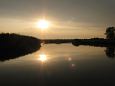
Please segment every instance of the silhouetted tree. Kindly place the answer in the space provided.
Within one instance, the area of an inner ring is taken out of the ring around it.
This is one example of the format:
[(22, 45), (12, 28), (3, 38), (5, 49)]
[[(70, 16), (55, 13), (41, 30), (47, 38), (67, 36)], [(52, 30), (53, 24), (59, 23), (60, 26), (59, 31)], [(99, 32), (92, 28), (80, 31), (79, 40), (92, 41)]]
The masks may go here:
[(106, 34), (106, 38), (109, 39), (113, 40), (114, 38), (115, 40), (115, 27), (109, 27), (106, 29), (106, 33), (104, 34)]
[(32, 53), (40, 49), (41, 45), (41, 40), (34, 37), (21, 35), (15, 34), (3, 33), (1, 34), (0, 35), (0, 61), (4, 61), (17, 58), (18, 57), (23, 56), (27, 54)]

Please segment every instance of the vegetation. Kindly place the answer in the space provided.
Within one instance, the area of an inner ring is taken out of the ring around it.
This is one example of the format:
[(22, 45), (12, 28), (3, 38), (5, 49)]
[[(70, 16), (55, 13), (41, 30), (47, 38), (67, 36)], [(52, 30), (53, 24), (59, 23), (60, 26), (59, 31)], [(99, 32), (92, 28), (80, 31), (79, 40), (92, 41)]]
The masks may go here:
[(108, 56), (110, 58), (114, 58), (115, 56), (115, 27), (108, 27), (106, 30), (106, 34), (105, 32), (106, 36), (106, 39), (102, 38), (98, 38), (84, 39), (74, 39), (72, 42), (72, 43), (74, 46), (85, 45), (99, 47), (106, 47), (105, 54), (106, 52), (106, 56)]
[(68, 43), (72, 43), (73, 39), (46, 39), (41, 41), (43, 42), (41, 43), (48, 44), (55, 44)]
[(102, 38), (98, 38), (84, 39), (74, 39), (72, 43), (72, 44), (76, 46), (80, 45), (84, 45), (97, 46), (102, 47), (115, 46), (115, 27), (108, 27), (106, 30), (106, 34), (105, 32), (106, 36), (106, 39)]
[(115, 27), (109, 27), (106, 29), (106, 33), (104, 34), (106, 34), (106, 38), (110, 40), (115, 40)]
[(102, 38), (94, 38), (90, 39), (76, 39), (71, 43), (76, 46), (83, 45), (96, 46), (102, 47), (115, 46), (115, 40), (109, 40)]
[[(0, 34), (0, 61), (3, 61), (16, 58), (17, 57), (25, 55), (36, 51), (40, 49), (41, 45), (41, 43), (49, 44), (54, 43), (58, 44), (65, 43), (71, 43), (76, 46), (82, 45), (86, 45), (100, 47), (107, 47), (106, 52), (107, 55), (112, 57), (113, 56), (115, 55), (114, 53), (115, 49), (115, 27), (108, 27), (106, 30), (105, 35), (106, 33), (106, 39), (102, 38), (98, 38), (84, 39), (49, 39), (41, 40), (30, 36), (26, 36), (15, 34), (4, 33)], [(111, 51), (112, 53), (109, 52)]]
[(36, 51), (39, 49), (40, 49), (41, 45), (40, 44), (40, 40), (30, 36), (26, 36), (15, 34), (4, 33), (0, 34), (0, 61), (3, 61), (16, 58), (17, 57), (25, 55)]

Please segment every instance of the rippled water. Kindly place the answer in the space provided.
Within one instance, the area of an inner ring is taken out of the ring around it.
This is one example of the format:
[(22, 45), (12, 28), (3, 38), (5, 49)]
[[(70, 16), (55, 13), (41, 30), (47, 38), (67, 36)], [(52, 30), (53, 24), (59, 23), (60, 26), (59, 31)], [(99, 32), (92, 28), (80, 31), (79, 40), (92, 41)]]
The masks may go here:
[(50, 44), (42, 46), (40, 50), (32, 54), (31, 54), (21, 57), (15, 59), (9, 60), (2, 62), (0, 62), (0, 86), (45, 86), (75, 86), (88, 85), (92, 85), (115, 84), (114, 82), (115, 78), (115, 59), (110, 57), (107, 56), (109, 55), (106, 55), (107, 48), (94, 47), (86, 46), (81, 46), (77, 47), (72, 45), (73, 44), (62, 44), (58, 45), (54, 44)]

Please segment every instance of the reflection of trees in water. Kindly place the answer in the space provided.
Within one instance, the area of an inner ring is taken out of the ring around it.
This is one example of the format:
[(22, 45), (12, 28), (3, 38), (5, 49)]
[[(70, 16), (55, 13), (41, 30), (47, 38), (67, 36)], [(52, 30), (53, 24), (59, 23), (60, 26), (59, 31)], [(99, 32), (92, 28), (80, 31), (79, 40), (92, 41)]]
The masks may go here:
[[(106, 34), (106, 38), (110, 40), (108, 41), (113, 40), (114, 42), (115, 38), (115, 27), (109, 27), (106, 29), (106, 33), (104, 34)], [(108, 57), (110, 58), (114, 58), (115, 56), (115, 47), (113, 46), (109, 46), (111, 47), (106, 47), (106, 48), (105, 52)], [(113, 42), (113, 44), (114, 44), (114, 43)]]
[[(111, 44), (107, 45), (103, 44), (98, 45), (100, 44), (95, 45), (91, 44), (93, 45), (88, 44), (90, 45), (87, 44), (87, 46), (100, 47), (105, 47), (106, 48), (105, 52), (106, 56), (110, 58), (114, 58), (115, 56), (115, 45), (109, 45)], [(80, 46), (76, 44), (78, 43), (74, 44), (73, 45), (77, 47)], [(86, 46), (86, 45), (85, 44), (85, 46)]]
[(12, 50), (14, 49), (10, 50), (5, 49), (7, 50), (3, 49), (5, 50), (1, 49), (3, 50), (0, 49), (0, 61), (3, 62), (9, 60), (18, 58), (22, 56), (24, 56), (28, 54), (30, 54), (40, 49), (41, 46), (37, 46), (36, 44), (36, 47), (32, 47), (30, 46), (31, 49), (25, 48), (18, 49), (20, 48), (16, 49), (18, 50)]
[(21, 56), (23, 56), (34, 52), (40, 49), (41, 45), (41, 41), (38, 39), (30, 36), (26, 36), (15, 34), (11, 34), (8, 33), (4, 34), (0, 34), (0, 61), (4, 61), (17, 58)]
[(110, 58), (114, 58), (115, 56), (115, 47), (107, 47), (105, 51), (107, 57), (108, 56)]

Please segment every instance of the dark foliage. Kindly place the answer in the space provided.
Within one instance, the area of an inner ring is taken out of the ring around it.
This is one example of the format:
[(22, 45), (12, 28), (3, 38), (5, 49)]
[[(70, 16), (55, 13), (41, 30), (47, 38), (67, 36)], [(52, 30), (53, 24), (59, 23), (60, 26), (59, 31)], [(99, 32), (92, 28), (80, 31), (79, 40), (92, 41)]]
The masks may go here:
[(57, 44), (66, 43), (70, 43), (74, 40), (72, 39), (47, 39), (43, 40), (42, 38), (42, 43), (47, 44)]
[(22, 56), (36, 51), (40, 49), (41, 45), (40, 44), (40, 40), (30, 36), (26, 36), (15, 34), (3, 33), (1, 34), (0, 35), (0, 61), (3, 61), (16, 58), (20, 56)]
[(114, 39), (115, 41), (115, 27), (109, 27), (106, 29), (106, 33), (105, 34), (107, 39), (113, 40)]
[(100, 38), (93, 38), (91, 39), (77, 39), (73, 40), (72, 44), (75, 46), (84, 45), (92, 46), (99, 47), (106, 47), (106, 48), (105, 52), (108, 57), (111, 58), (115, 57), (115, 40), (106, 39)]
[(91, 39), (77, 39), (73, 40), (72, 44), (76, 46), (83, 45), (98, 46), (96, 47), (100, 46), (98, 47), (104, 47), (115, 46), (115, 40), (110, 40), (102, 38), (93, 38)]

